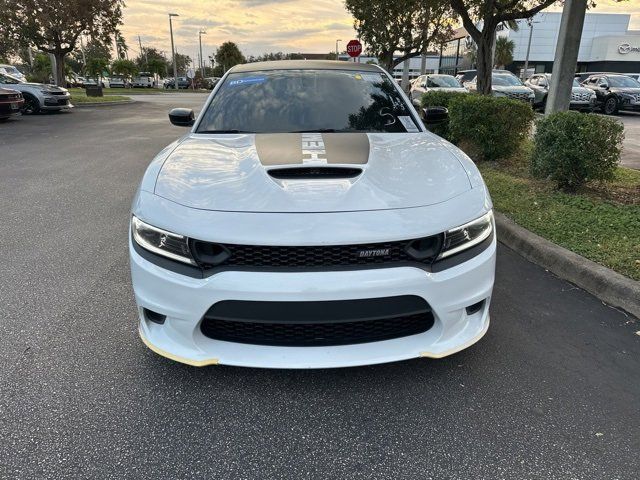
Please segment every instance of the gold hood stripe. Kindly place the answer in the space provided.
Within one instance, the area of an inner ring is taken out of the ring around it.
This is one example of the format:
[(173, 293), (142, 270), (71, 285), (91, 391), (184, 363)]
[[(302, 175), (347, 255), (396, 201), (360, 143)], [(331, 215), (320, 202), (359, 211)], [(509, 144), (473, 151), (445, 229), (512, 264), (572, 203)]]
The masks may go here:
[(255, 139), (256, 150), (261, 163), (265, 166), (294, 165), (311, 164), (315, 165), (322, 164), (367, 164), (369, 156), (369, 140), (366, 133), (328, 133), (318, 134), (280, 133), (278, 134), (256, 134)]

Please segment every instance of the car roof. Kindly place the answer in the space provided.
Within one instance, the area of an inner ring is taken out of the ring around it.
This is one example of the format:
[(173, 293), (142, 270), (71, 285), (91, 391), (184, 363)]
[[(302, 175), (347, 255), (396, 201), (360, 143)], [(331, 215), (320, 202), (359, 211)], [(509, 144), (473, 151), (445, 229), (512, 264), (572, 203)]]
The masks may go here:
[(229, 72), (238, 73), (260, 71), (283, 70), (315, 69), (320, 70), (339, 70), (380, 72), (382, 70), (377, 65), (342, 61), (320, 60), (283, 60), (279, 61), (255, 62), (237, 65), (231, 68)]

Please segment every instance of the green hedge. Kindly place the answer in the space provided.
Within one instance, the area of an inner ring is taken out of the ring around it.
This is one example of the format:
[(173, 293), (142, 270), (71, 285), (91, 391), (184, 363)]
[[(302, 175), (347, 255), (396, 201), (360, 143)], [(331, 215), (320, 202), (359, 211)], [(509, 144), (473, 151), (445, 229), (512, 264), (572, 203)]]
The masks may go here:
[[(441, 107), (449, 108), (451, 100), (469, 94), (457, 92), (447, 92), (431, 91), (424, 94), (421, 99), (421, 105), (423, 108), (428, 107), (440, 106)], [(442, 123), (428, 126), (429, 130), (438, 135), (448, 140), (450, 140), (449, 120)]]
[(512, 156), (520, 147), (531, 131), (534, 113), (530, 105), (524, 102), (500, 97), (467, 94), (451, 98), (449, 105), (449, 129), (450, 139), (476, 160), (495, 160)]
[(624, 135), (624, 126), (616, 120), (597, 115), (574, 112), (557, 112), (538, 121), (534, 141), (534, 149), (531, 161), (531, 170), (533, 175), (540, 178), (549, 178), (555, 181), (560, 189), (574, 191), (586, 182), (593, 180), (612, 180), (620, 157)]

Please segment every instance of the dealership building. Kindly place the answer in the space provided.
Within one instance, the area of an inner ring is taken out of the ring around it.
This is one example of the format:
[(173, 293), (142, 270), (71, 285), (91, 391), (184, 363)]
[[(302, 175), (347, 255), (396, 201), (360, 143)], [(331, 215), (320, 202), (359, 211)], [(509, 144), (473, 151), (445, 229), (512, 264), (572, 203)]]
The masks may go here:
[[(640, 73), (640, 31), (629, 29), (631, 16), (627, 14), (586, 13), (577, 66), (577, 72), (603, 72)], [(561, 12), (542, 12), (533, 17), (531, 22), (519, 20), (517, 30), (506, 28), (499, 30), (498, 35), (507, 37), (514, 42), (514, 62), (506, 68), (517, 74), (521, 74), (527, 58), (527, 50), (529, 49), (528, 64), (529, 74), (548, 72), (552, 71), (561, 18)], [(465, 69), (472, 68), (472, 57), (469, 53), (473, 48), (473, 42), (464, 29), (458, 29), (450, 41), (441, 46), (439, 72), (453, 74)]]

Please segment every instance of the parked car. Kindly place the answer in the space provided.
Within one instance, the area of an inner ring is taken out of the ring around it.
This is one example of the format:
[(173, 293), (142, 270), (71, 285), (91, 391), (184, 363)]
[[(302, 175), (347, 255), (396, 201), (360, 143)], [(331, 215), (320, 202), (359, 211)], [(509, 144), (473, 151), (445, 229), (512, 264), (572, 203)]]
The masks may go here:
[[(457, 73), (455, 77), (462, 85), (466, 87), (466, 83), (474, 80), (477, 75), (477, 69), (471, 69), (469, 70), (462, 70)], [(494, 69), (492, 73), (512, 74), (510, 71), (506, 70)]]
[(24, 82), (14, 77), (0, 73), (0, 87), (20, 91), (24, 98), (24, 104), (22, 109), (22, 113), (27, 114), (34, 114), (42, 110), (55, 111), (72, 108), (73, 106), (70, 102), (71, 97), (68, 91), (64, 88), (45, 84)]
[[(535, 96), (532, 89), (524, 85), (518, 77), (509, 72), (505, 73), (498, 71), (494, 71), (492, 74), (492, 95), (498, 97), (504, 97), (524, 101), (533, 104)], [(472, 92), (477, 91), (477, 85), (476, 81), (477, 77), (475, 77), (470, 81), (464, 85)]]
[(617, 74), (613, 72), (579, 72), (575, 74), (575, 77), (580, 84), (584, 83), (585, 80), (590, 77), (594, 75), (602, 75)]
[(22, 81), (26, 81), (27, 80), (25, 75), (16, 68), (15, 66), (7, 64), (0, 64), (0, 73), (3, 73), (9, 75)]
[[(181, 89), (185, 89), (190, 88), (191, 84), (191, 80), (186, 77), (178, 77), (178, 88)], [(164, 88), (166, 89), (175, 88), (175, 79), (171, 78), (166, 79), (166, 80), (164, 84)]]
[(118, 75), (114, 76), (109, 77), (109, 84), (110, 88), (130, 88), (131, 84), (128, 78), (124, 76)]
[(135, 88), (152, 88), (154, 85), (154, 79), (153, 75), (149, 72), (141, 72), (132, 79), (132, 86)]
[(83, 84), (83, 87), (100, 85), (103, 88), (110, 88), (110, 82), (108, 77), (100, 77), (100, 79), (99, 80), (95, 78), (86, 78)]
[(84, 78), (79, 76), (74, 73), (72, 73), (66, 77), (67, 86), (72, 87), (82, 87), (84, 82)]
[(376, 65), (332, 61), (279, 61), (237, 65), (230, 69), (205, 104), (196, 122), (193, 109), (173, 109), (169, 114), (172, 124), (190, 128), (190, 132), (162, 151), (149, 165), (132, 203), (129, 248), (132, 282), (139, 315), (139, 335), (150, 349), (173, 360), (199, 366), (214, 364), (277, 368), (320, 368), (362, 365), (420, 357), (438, 358), (458, 352), (478, 341), (486, 333), (495, 271), (496, 243), (491, 199), (477, 167), (462, 151), (428, 131), (392, 77)]
[(20, 92), (12, 89), (0, 88), (0, 121), (3, 121), (13, 116), (19, 115), (24, 103), (24, 98)]
[(442, 91), (453, 92), (468, 93), (467, 89), (461, 85), (459, 81), (454, 77), (450, 75), (440, 74), (429, 74), (420, 76), (413, 82), (410, 91), (410, 97), (414, 105), (419, 106), (422, 96), (429, 91)]
[(205, 77), (203, 80), (203, 88), (210, 89), (208, 90), (213, 90), (220, 79), (219, 77)]
[[(592, 111), (596, 105), (596, 94), (591, 90), (581, 86), (574, 77), (570, 103), (570, 109), (586, 111)], [(546, 105), (547, 98), (551, 82), (551, 74), (547, 73), (541, 74), (534, 74), (525, 84), (534, 91), (535, 96), (534, 107), (544, 109)]]
[(583, 86), (595, 92), (597, 104), (605, 114), (616, 114), (620, 110), (625, 110), (640, 111), (640, 83), (636, 80), (625, 75), (619, 74), (608, 74), (606, 75), (594, 75), (585, 80)]

